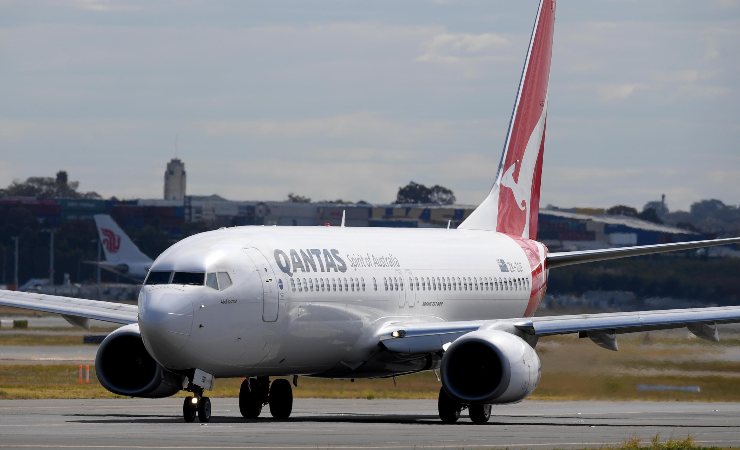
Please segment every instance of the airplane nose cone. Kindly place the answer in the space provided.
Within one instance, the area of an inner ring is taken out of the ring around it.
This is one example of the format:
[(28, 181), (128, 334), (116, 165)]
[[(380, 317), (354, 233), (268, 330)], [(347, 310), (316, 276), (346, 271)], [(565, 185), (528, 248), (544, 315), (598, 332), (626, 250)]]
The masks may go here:
[(147, 349), (158, 362), (166, 367), (175, 369), (183, 363), (183, 349), (187, 343), (191, 332), (193, 320), (193, 302), (184, 291), (176, 288), (156, 286), (144, 286), (141, 290), (139, 296), (139, 325), (143, 341)]

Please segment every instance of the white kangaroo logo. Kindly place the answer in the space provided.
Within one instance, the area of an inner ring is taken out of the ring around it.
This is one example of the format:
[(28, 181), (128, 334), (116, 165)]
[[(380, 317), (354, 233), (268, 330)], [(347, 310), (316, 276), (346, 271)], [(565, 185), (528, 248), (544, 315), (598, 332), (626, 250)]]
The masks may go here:
[[(519, 209), (525, 212), (525, 224), (522, 233), (522, 237), (528, 237), (529, 233), (532, 182), (535, 168), (543, 136), (546, 113), (547, 100), (544, 101), (545, 105), (540, 118), (533, 130), (525, 149), (521, 160), (517, 160), (507, 168), (502, 175), (501, 184), (511, 190)], [(518, 182), (514, 180), (514, 174), (517, 164), (520, 165)]]

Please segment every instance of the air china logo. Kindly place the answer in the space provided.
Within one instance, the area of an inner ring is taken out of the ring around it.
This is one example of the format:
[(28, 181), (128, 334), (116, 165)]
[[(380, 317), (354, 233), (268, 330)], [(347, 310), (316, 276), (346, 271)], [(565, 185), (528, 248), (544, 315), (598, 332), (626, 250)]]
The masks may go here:
[(120, 236), (113, 232), (111, 229), (101, 228), (101, 232), (103, 236), (102, 243), (106, 250), (111, 253), (117, 253), (120, 247)]

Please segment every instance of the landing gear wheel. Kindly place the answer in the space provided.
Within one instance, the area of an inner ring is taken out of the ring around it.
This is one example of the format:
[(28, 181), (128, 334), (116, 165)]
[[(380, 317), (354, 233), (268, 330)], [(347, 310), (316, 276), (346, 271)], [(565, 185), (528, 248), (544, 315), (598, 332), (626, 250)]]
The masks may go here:
[(211, 415), (211, 400), (207, 397), (202, 397), (199, 401), (197, 405), (197, 412), (198, 418), (201, 423), (205, 423), (210, 421)]
[(473, 404), (469, 406), (469, 415), (472, 422), (476, 424), (484, 424), (488, 422), (490, 418), (492, 408), (491, 404)]
[(194, 402), (194, 397), (189, 396), (184, 399), (183, 406), (183, 415), (184, 421), (190, 423), (194, 422), (196, 416), (197, 410), (197, 402), (198, 401)]
[(272, 416), (276, 419), (287, 419), (290, 415), (292, 411), (293, 397), (292, 388), (288, 380), (282, 379), (278, 379), (273, 381), (270, 387), (269, 398), (269, 406)]
[(448, 395), (442, 386), (440, 389), (438, 400), (438, 408), (439, 416), (443, 423), (450, 424), (455, 423), (459, 419), (462, 408), (462, 404), (457, 401)]
[(247, 378), (242, 382), (239, 395), (239, 408), (242, 416), (248, 419), (255, 419), (260, 415), (263, 405), (262, 396), (257, 391), (257, 380), (253, 378)]

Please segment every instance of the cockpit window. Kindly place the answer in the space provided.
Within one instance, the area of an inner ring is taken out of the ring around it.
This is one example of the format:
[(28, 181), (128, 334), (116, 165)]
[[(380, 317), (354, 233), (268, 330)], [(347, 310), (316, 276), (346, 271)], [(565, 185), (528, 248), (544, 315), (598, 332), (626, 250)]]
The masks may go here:
[(175, 272), (172, 280), (172, 284), (187, 285), (196, 285), (200, 286), (204, 285), (205, 274), (201, 272)]
[(172, 272), (168, 271), (150, 271), (147, 277), (145, 284), (150, 285), (167, 284), (169, 283)]
[(219, 288), (216, 276), (216, 273), (208, 273), (206, 276), (206, 286), (207, 286), (213, 289), (218, 290)]
[(223, 290), (227, 288), (232, 285), (232, 281), (228, 273), (226, 272), (219, 272), (217, 273), (218, 279), (218, 283), (221, 290)]

